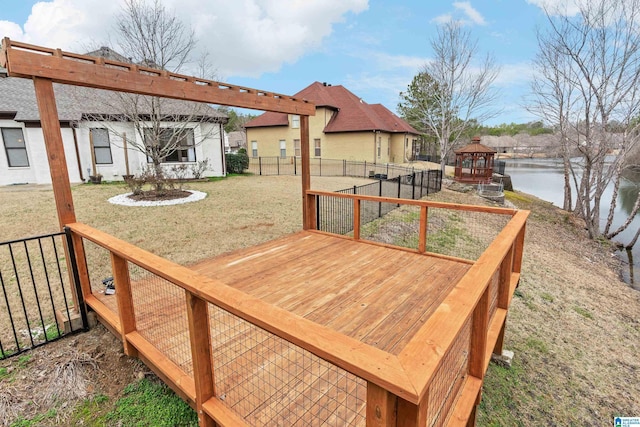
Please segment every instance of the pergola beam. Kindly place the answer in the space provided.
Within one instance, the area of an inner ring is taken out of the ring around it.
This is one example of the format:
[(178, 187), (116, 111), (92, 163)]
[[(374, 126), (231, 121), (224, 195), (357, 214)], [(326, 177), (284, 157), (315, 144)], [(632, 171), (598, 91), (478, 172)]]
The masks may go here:
[(6, 37), (2, 43), (2, 52), (0, 56), (0, 65), (6, 68), (9, 76), (27, 78), (40, 77), (59, 83), (184, 100), (300, 115), (315, 115), (315, 105), (307, 101), (280, 94), (172, 73), (162, 70), (109, 60), (102, 58), (76, 54), (13, 41)]

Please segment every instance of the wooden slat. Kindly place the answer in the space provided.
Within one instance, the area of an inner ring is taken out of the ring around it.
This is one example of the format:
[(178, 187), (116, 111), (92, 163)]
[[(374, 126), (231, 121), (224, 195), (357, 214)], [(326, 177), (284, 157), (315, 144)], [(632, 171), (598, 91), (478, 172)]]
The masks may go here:
[(489, 293), (489, 288), (487, 287), (475, 308), (472, 315), (472, 322), (471, 337), (469, 355), (469, 374), (481, 379), (484, 378), (485, 366), (485, 355), (487, 344), (487, 337), (489, 322), (489, 308), (490, 304)]
[(408, 402), (402, 399), (398, 399), (397, 410), (397, 427), (404, 427), (427, 426), (427, 417), (428, 403), (425, 398), (420, 404), (416, 405)]
[(507, 310), (498, 308), (492, 317), (488, 328), (487, 341), (485, 352), (484, 368), (485, 372), (491, 360), (491, 354), (496, 353), (496, 349), (498, 345), (500, 352), (502, 348), (501, 338), (507, 315)]
[(353, 199), (353, 240), (359, 240), (360, 238), (361, 216), (360, 211), (361, 201), (357, 199)]
[(228, 286), (221, 282), (201, 275), (188, 268), (176, 264), (134, 246), (114, 237), (81, 223), (69, 224), (73, 232), (104, 247), (149, 271), (218, 306), (313, 353), (322, 358), (362, 378), (375, 383), (401, 397), (414, 402), (418, 401), (415, 389), (410, 378), (400, 365), (396, 357), (392, 355), (281, 309)]
[(221, 426), (227, 426), (248, 427), (249, 425), (242, 418), (237, 415), (218, 399), (214, 397), (204, 402), (201, 408)]
[(166, 382), (171, 386), (174, 391), (178, 391), (192, 403), (196, 401), (195, 381), (188, 375), (177, 365), (156, 348), (137, 331), (126, 335), (126, 340), (137, 349), (141, 359), (145, 359), (147, 365)]
[(512, 246), (500, 265), (498, 284), (498, 307), (505, 309), (508, 308), (512, 296), (511, 289), (511, 278), (513, 263), (512, 265), (514, 248)]
[(468, 375), (461, 390), (460, 395), (447, 422), (447, 426), (456, 427), (467, 425), (470, 418), (476, 405), (477, 397), (481, 391), (482, 383), (481, 379)]
[(316, 199), (312, 196), (308, 196), (307, 194), (311, 187), (310, 160), (309, 121), (309, 117), (303, 114), (300, 118), (300, 133), (301, 155), (301, 163), (302, 169), (301, 173), (302, 199), (303, 229), (307, 230), (317, 228), (313, 226), (315, 221), (311, 219), (313, 215), (314, 219), (316, 214), (311, 198)]
[[(36, 77), (45, 78), (58, 83), (89, 87), (207, 103), (233, 106), (260, 110), (302, 115), (315, 115), (315, 106), (311, 103), (284, 95), (265, 96), (267, 92), (246, 88), (241, 91), (236, 91), (220, 88), (230, 86), (217, 82), (198, 79), (208, 84), (196, 84), (189, 80), (189, 76), (183, 76), (175, 74), (164, 74), (152, 68), (138, 67), (142, 72), (136, 72), (132, 69), (131, 64), (108, 61), (109, 66), (98, 64), (95, 58), (63, 52), (61, 55), (55, 55), (53, 50), (16, 42), (12, 42), (5, 38), (3, 42), (3, 56), (9, 76), (29, 78)], [(52, 55), (42, 55), (46, 52)]]
[(101, 302), (93, 295), (86, 295), (85, 298), (85, 303), (95, 311), (97, 315), (103, 319), (117, 332), (117, 336), (121, 338), (121, 328), (119, 316)]

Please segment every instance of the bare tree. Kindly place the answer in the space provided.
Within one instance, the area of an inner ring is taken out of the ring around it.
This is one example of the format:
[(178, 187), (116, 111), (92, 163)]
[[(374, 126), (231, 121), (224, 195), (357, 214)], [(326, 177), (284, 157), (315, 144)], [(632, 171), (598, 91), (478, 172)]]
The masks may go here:
[[(481, 123), (499, 113), (496, 102), (498, 93), (492, 85), (497, 77), (499, 70), (492, 56), (486, 55), (479, 65), (473, 62), (478, 54), (477, 40), (473, 40), (469, 32), (456, 22), (449, 22), (438, 27), (437, 35), (431, 42), (434, 58), (424, 66), (421, 73), (425, 77), (415, 80), (411, 83), (422, 86), (401, 94), (400, 110), (409, 109), (417, 119), (411, 122), (419, 126), (420, 131), (435, 138), (440, 148), (442, 173), (444, 173), (447, 158), (464, 135)], [(412, 92), (418, 95), (412, 97)]]
[[(606, 238), (613, 238), (631, 223), (636, 209), (621, 228), (611, 231), (619, 187), (626, 156), (638, 141), (638, 116), (640, 112), (640, 94), (638, 86), (640, 80), (640, 0), (597, 0), (589, 2), (581, 2), (579, 15), (571, 16), (557, 9), (545, 10), (549, 29), (538, 33), (539, 52), (535, 64), (538, 74), (532, 87), (535, 101), (533, 110), (560, 129), (560, 144), (566, 144), (562, 151), (565, 159), (565, 209), (571, 209), (567, 199), (567, 175), (571, 175), (577, 198), (575, 211), (584, 219), (591, 239), (604, 234)], [(613, 196), (608, 202), (608, 213), (603, 234), (600, 228), (600, 208), (607, 185), (613, 185)], [(568, 156), (577, 154), (580, 159), (576, 164), (568, 160)]]
[[(100, 93), (101, 111), (93, 115), (93, 119), (109, 123), (111, 117), (133, 125), (138, 138), (127, 137), (128, 146), (145, 154), (152, 165), (152, 171), (155, 176), (154, 184), (157, 191), (163, 190), (165, 171), (162, 165), (164, 161), (194, 161), (195, 147), (211, 136), (215, 128), (204, 124), (220, 122), (222, 115), (206, 104), (118, 92)], [(193, 58), (196, 42), (194, 32), (168, 11), (159, 0), (125, 0), (123, 7), (117, 18), (115, 39), (122, 53), (132, 62), (145, 67), (180, 73), (189, 63), (200, 78), (211, 78), (213, 73), (206, 54), (197, 59)], [(121, 136), (122, 127), (110, 126), (109, 131)]]

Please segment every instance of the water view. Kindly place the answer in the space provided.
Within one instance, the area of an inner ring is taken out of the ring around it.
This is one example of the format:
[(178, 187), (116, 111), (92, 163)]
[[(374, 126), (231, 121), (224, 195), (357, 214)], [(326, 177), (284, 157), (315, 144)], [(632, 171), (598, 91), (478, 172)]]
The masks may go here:
[[(563, 174), (562, 163), (560, 159), (508, 159), (505, 172), (511, 176), (514, 189), (530, 194), (550, 202), (559, 207), (563, 206)], [(640, 173), (635, 173), (623, 179), (620, 186), (613, 226), (613, 230), (623, 223), (632, 209), (640, 188)], [(636, 289), (640, 290), (640, 240), (630, 252), (623, 249), (617, 253), (624, 264), (623, 275), (625, 282), (629, 283)], [(631, 225), (613, 240), (628, 244), (640, 226), (640, 216), (636, 216)], [(611, 198), (612, 190), (610, 185), (603, 197), (604, 202), (601, 207), (601, 224), (605, 223), (609, 208), (607, 204)]]

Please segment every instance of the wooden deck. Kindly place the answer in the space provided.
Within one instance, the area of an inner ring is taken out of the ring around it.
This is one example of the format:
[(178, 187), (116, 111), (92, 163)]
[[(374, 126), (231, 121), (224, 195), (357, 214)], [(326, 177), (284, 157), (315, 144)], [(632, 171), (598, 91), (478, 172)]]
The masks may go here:
[(190, 268), (281, 308), (375, 347), (394, 354), (401, 350), (469, 268), (469, 264), (442, 259), (311, 232), (302, 232), (261, 245), (201, 262)]
[[(398, 354), (469, 269), (470, 264), (347, 239), (315, 232), (304, 231), (253, 247), (203, 261), (189, 267), (195, 271), (290, 312), (391, 354)], [(239, 326), (243, 321), (210, 306), (217, 391), (240, 417), (271, 425), (309, 425), (321, 412), (328, 426), (343, 420), (338, 425), (365, 425), (366, 382), (353, 378), (336, 387), (336, 377), (345, 373), (328, 363), (309, 354), (291, 354), (291, 345), (267, 345), (274, 337), (258, 328)], [(138, 332), (189, 375), (193, 376), (188, 327), (181, 289), (148, 276), (131, 282), (131, 287), (136, 309), (136, 321)], [(270, 373), (247, 368), (248, 358), (242, 355), (257, 351), (260, 359), (273, 361)], [(96, 294), (96, 298), (117, 314), (116, 296)], [(302, 373), (314, 377), (312, 381), (300, 379), (304, 363), (315, 365), (315, 373)], [(276, 377), (281, 385), (265, 391), (269, 376)], [(301, 401), (313, 402), (314, 409), (300, 413)], [(325, 382), (324, 390), (307, 385), (314, 382)], [(336, 411), (343, 406), (349, 407), (349, 414), (342, 415)], [(237, 348), (242, 340), (252, 341), (249, 347)]]

